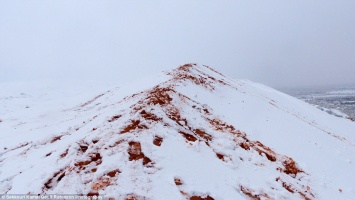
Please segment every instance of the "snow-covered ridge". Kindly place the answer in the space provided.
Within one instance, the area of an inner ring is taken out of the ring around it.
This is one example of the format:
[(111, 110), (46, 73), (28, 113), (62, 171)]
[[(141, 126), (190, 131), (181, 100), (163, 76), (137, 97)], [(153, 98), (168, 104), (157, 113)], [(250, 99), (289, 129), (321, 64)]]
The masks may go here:
[(354, 195), (355, 177), (347, 172), (354, 171), (355, 149), (355, 125), (349, 121), (333, 117), (303, 102), (265, 86), (246, 81), (232, 80), (209, 67), (192, 64), (186, 64), (150, 81), (131, 94), (123, 88), (116, 88), (100, 94), (85, 102), (61, 112), (59, 117), (49, 121), (46, 126), (29, 126), (16, 131), (4, 122), (0, 123), (1, 132), (0, 157), (0, 193), (13, 194), (76, 194), (93, 195), (102, 194), (106, 197), (117, 199), (286, 199), (351, 199)]

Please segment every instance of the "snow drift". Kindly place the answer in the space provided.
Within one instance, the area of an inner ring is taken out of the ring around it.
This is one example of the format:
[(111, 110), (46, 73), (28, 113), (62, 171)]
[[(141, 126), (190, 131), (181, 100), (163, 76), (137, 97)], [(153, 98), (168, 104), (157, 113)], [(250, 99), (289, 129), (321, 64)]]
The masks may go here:
[(244, 80), (232, 80), (209, 67), (192, 64), (186, 64), (176, 69), (153, 78), (122, 88), (116, 88), (101, 94), (79, 105), (51, 115), (42, 115), (29, 119), (25, 124), (15, 125), (4, 119), (0, 122), (0, 194), (66, 194), (103, 195), (107, 198), (118, 199), (217, 199), (353, 199), (355, 195), (355, 123), (329, 115), (306, 103), (267, 87)]

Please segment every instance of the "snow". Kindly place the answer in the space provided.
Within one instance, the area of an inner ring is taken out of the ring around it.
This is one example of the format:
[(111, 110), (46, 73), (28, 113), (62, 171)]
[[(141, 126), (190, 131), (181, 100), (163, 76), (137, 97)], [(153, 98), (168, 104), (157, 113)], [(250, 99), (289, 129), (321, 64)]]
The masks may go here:
[[(123, 199), (133, 195), (137, 199), (187, 199), (193, 196), (210, 197), (217, 199), (248, 199), (248, 193), (264, 199), (352, 199), (355, 195), (355, 165), (355, 123), (348, 120), (330, 115), (302, 101), (263, 85), (246, 80), (234, 80), (223, 75), (206, 66), (190, 64), (160, 75), (116, 87), (108, 88), (78, 84), (67, 84), (42, 87), (25, 84), (1, 84), (0, 137), (0, 193), (13, 194), (82, 194), (97, 193), (118, 199)], [(130, 151), (132, 147), (130, 142), (140, 143), (141, 149), (135, 150), (137, 158)], [(290, 172), (286, 163), (294, 159), (297, 172)], [(162, 137), (161, 146), (154, 145), (153, 141), (156, 136)], [(114, 176), (108, 175), (115, 170), (120, 172)], [(183, 184), (179, 185), (173, 179), (180, 179)]]
[(343, 89), (341, 90), (336, 90), (327, 92), (328, 94), (335, 95), (343, 95), (341, 94), (345, 95), (347, 94), (348, 95), (355, 94), (355, 90), (353, 89)]

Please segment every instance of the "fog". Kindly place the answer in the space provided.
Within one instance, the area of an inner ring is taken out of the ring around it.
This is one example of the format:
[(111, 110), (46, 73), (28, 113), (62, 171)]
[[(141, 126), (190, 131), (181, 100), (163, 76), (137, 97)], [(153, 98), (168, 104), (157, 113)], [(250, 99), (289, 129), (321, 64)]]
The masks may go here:
[(37, 80), (44, 79), (67, 80), (91, 80), (99, 82), (110, 82), (119, 84), (174, 68), (185, 63), (198, 63), (208, 65), (233, 78), (247, 79), (277, 88), (294, 87), (307, 87), (355, 84), (355, 0), (336, 1), (332, 0), (262, 1), (208, 1), (184, 1), (91, 1), (87, 0), (65, 1), (60, 0), (46, 1), (21, 1), (9, 0), (0, 2), (0, 82)]

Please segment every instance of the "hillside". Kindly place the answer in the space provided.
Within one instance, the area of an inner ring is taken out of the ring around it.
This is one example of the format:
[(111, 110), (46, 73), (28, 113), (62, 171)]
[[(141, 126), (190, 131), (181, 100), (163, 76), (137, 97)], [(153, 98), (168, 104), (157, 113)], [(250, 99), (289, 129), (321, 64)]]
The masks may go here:
[(353, 199), (355, 195), (355, 123), (345, 119), (332, 116), (304, 102), (265, 86), (245, 80), (235, 80), (227, 77), (207, 66), (192, 64), (186, 64), (156, 77), (106, 91), (80, 104), (60, 111), (36, 115), (30, 118), (23, 118), (23, 123), (14, 122), (5, 117), (0, 124), (0, 194), (68, 194), (101, 195), (116, 199), (216, 199)]

